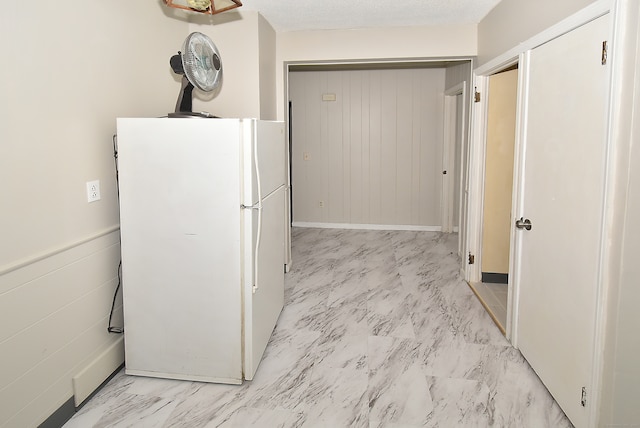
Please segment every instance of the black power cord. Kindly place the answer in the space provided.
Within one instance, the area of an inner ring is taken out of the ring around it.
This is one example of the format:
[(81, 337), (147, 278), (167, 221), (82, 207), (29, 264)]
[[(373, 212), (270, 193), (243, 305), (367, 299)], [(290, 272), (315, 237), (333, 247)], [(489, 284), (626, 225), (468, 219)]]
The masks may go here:
[[(109, 318), (108, 326), (107, 330), (109, 333), (120, 334), (124, 334), (124, 327), (115, 327), (111, 325), (116, 302), (117, 294), (121, 286), (121, 278), (122, 260), (120, 260), (118, 267), (118, 283), (114, 294), (111, 308)], [(117, 198), (119, 203), (119, 188), (118, 165), (117, 136), (117, 134), (114, 134), (112, 138), (114, 155), (116, 182)]]
[(118, 283), (114, 294), (113, 299), (112, 305), (109, 317), (109, 321), (107, 330), (109, 333), (120, 334), (124, 333), (124, 327), (113, 327), (111, 324), (115, 306), (116, 302), (117, 293), (121, 286), (121, 270), (122, 262), (120, 261), (118, 268)]

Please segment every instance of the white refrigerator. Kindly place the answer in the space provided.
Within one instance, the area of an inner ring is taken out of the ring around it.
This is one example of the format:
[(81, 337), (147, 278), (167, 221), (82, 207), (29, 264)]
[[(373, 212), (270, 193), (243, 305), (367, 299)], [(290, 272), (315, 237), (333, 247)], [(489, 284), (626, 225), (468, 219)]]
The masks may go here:
[(284, 277), (289, 227), (286, 209), (287, 156), (283, 123), (249, 119), (119, 118), (117, 125), (125, 352), (126, 374), (177, 379), (238, 384), (253, 379), (284, 303)]

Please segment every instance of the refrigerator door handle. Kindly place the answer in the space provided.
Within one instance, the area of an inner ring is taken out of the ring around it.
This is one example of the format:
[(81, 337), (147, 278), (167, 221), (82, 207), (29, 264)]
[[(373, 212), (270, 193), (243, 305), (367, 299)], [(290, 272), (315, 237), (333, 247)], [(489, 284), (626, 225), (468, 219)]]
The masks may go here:
[(262, 197), (261, 180), (258, 158), (258, 152), (257, 133), (253, 127), (252, 138), (253, 136), (253, 156), (255, 165), (257, 194), (258, 199), (257, 204), (253, 205), (258, 212), (258, 219), (257, 234), (254, 258), (254, 284), (251, 291), (255, 294), (259, 288), (259, 249), (261, 240), (262, 226)]
[(252, 205), (247, 205), (241, 204), (241, 209), (248, 209), (259, 210), (261, 209), (261, 205), (259, 202), (258, 204)]

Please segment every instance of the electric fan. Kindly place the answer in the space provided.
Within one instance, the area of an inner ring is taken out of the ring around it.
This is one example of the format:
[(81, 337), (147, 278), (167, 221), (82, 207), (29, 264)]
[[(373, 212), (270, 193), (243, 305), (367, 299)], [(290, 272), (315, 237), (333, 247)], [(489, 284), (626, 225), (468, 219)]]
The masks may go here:
[(199, 32), (193, 32), (185, 39), (181, 51), (171, 57), (170, 64), (174, 72), (182, 76), (182, 85), (175, 108), (175, 113), (169, 113), (168, 117), (214, 117), (205, 112), (192, 113), (192, 104), (194, 87), (206, 92), (214, 91), (221, 84), (222, 72), (222, 65), (219, 53), (216, 46), (209, 37)]

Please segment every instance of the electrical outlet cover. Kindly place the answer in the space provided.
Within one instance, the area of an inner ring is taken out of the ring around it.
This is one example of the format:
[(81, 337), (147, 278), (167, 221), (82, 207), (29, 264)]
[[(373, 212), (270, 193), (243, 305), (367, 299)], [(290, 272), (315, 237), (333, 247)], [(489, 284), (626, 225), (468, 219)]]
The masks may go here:
[(88, 202), (92, 202), (97, 201), (101, 199), (100, 190), (100, 185), (99, 180), (95, 180), (86, 183), (87, 195), (87, 200)]

